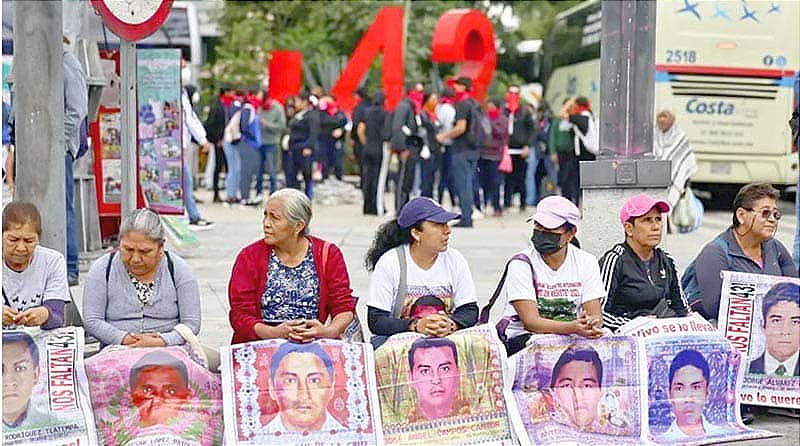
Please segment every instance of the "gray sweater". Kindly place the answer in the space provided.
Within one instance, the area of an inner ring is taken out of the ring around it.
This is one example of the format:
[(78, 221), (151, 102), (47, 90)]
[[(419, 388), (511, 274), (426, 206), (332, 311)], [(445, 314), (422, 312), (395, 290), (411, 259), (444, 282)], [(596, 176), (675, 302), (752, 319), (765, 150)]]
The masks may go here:
[(179, 345), (184, 343), (184, 339), (173, 328), (179, 323), (188, 326), (195, 335), (199, 333), (201, 321), (201, 309), (198, 283), (188, 264), (174, 253), (169, 253), (174, 265), (175, 284), (174, 285), (164, 256), (160, 262), (156, 276), (152, 299), (147, 305), (143, 305), (139, 300), (135, 289), (119, 254), (113, 257), (108, 283), (106, 283), (106, 270), (109, 260), (109, 253), (94, 262), (88, 274), (83, 299), (84, 325), (87, 333), (95, 337), (104, 345), (121, 344), (124, 337), (129, 333), (140, 333), (155, 332), (160, 333), (167, 345)]
[(286, 116), (282, 105), (277, 100), (270, 100), (270, 110), (260, 108), (258, 113), (260, 120), (260, 124), (262, 135), (262, 142), (264, 145), (275, 144), (279, 144), (282, 133), (286, 132), (287, 128)]

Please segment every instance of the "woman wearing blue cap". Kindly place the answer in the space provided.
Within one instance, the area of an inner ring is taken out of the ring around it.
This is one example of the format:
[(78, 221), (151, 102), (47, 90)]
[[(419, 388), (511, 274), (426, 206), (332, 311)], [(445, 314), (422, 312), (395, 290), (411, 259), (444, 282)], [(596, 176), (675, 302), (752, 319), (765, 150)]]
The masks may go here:
[(449, 221), (459, 219), (461, 215), (447, 211), (431, 199), (417, 196), (402, 207), (397, 218), (386, 223), (379, 228), (371, 247), (366, 255), (365, 266), (372, 272), (367, 300), (368, 324), (373, 335), (372, 344), (376, 349), (390, 336), (397, 333), (412, 331), (435, 337), (446, 336), (457, 330), (475, 325), (478, 312), (476, 290), (467, 261), (459, 251), (448, 247), (450, 232)]

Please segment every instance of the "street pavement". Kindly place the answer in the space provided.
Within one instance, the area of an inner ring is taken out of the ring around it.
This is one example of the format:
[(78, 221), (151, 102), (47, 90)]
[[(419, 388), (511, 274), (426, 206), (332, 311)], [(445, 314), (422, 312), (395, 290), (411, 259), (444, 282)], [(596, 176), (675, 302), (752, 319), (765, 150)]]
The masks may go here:
[[(261, 237), (261, 220), (263, 207), (224, 206), (211, 203), (211, 194), (201, 190), (195, 194), (205, 202), (198, 206), (204, 218), (216, 222), (216, 228), (198, 233), (201, 245), (190, 251), (175, 250), (188, 261), (195, 273), (199, 282), (202, 304), (202, 328), (200, 334), (201, 341), (212, 346), (229, 345), (232, 333), (228, 320), (227, 283), (232, 266), (240, 249)], [(490, 217), (474, 221), (475, 228), (454, 228), (450, 240), (451, 246), (461, 251), (469, 263), (478, 292), (480, 306), (484, 306), (494, 289), (507, 259), (528, 245), (531, 227), (524, 221), (531, 211), (523, 215), (514, 209), (501, 218)], [(349, 204), (332, 206), (315, 205), (311, 226), (312, 234), (337, 244), (343, 252), (347, 265), (354, 294), (362, 299), (358, 306), (359, 317), (366, 324), (366, 312), (363, 301), (368, 291), (368, 274), (363, 266), (364, 256), (372, 240), (376, 228), (388, 217), (362, 216), (360, 205)], [(674, 256), (680, 272), (684, 269), (704, 245), (730, 224), (730, 212), (712, 211), (705, 214), (702, 227), (691, 234), (668, 234), (662, 246)], [(768, 414), (759, 417), (752, 426), (783, 434), (782, 438), (743, 443), (750, 445), (798, 445), (800, 441), (800, 419)], [(785, 215), (775, 236), (788, 247), (791, 247), (796, 222), (793, 203), (781, 202)], [(82, 281), (80, 286), (73, 288), (73, 294), (80, 302)], [(577, 238), (581, 238), (582, 232), (590, 222), (583, 222), (578, 229)], [(501, 303), (493, 314), (495, 321), (499, 314)], [(392, 199), (387, 195), (387, 204), (392, 210)], [(622, 228), (607, 228), (622, 234)]]

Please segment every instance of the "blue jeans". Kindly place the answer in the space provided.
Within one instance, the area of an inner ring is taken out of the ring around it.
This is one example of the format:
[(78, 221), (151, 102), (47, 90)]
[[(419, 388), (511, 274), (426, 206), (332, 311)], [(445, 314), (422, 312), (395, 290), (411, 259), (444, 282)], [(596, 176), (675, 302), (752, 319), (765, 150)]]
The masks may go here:
[(66, 210), (66, 259), (68, 276), (73, 276), (77, 278), (79, 272), (78, 265), (78, 238), (74, 207), (74, 178), (73, 165), (74, 159), (71, 152), (68, 149), (65, 154), (65, 188)]
[(258, 171), (258, 164), (260, 157), (260, 148), (254, 147), (242, 140), (238, 145), (239, 149), (240, 165), (241, 165), (239, 177), (239, 197), (243, 200), (249, 200), (250, 194), (253, 183), (253, 178)]
[(463, 150), (458, 151), (454, 151), (452, 155), (452, 176), (462, 216), (460, 224), (468, 226), (472, 226), (473, 190), (473, 183), (477, 166), (477, 161), (474, 154)]
[(184, 189), (183, 193), (185, 206), (186, 206), (186, 212), (191, 223), (202, 219), (196, 206), (195, 200), (193, 196), (193, 175), (188, 165), (184, 160), (183, 166), (184, 170), (183, 179), (184, 177)]
[(314, 155), (303, 156), (302, 151), (304, 147), (309, 147), (305, 140), (300, 142), (291, 144), (289, 151), (283, 152), (284, 170), (286, 177), (287, 187), (300, 190), (300, 184), (297, 178), (298, 172), (301, 172), (305, 183), (304, 192), (309, 199), (313, 199), (313, 190), (314, 182), (312, 178), (312, 173)]
[(223, 148), (225, 155), (227, 167), (225, 186), (226, 194), (228, 199), (236, 198), (239, 187), (241, 168), (241, 164), (240, 149), (238, 144), (235, 145), (227, 142), (223, 142)]
[(440, 162), (438, 163), (440, 172), (440, 176), (438, 186), (438, 202), (443, 205), (444, 191), (447, 190), (450, 195), (451, 201), (451, 205), (455, 205), (455, 187), (453, 183), (452, 170), (452, 147), (445, 147), (444, 152), (439, 155)]
[[(556, 168), (549, 156), (546, 154), (542, 154), (537, 151), (532, 150), (527, 170), (525, 183), (527, 194), (526, 200), (528, 205), (535, 206), (541, 198), (539, 189), (541, 179), (537, 177), (538, 167), (540, 164), (544, 166), (547, 178), (549, 178), (553, 185), (558, 185), (558, 178)], [(541, 159), (535, 158), (541, 156)]]
[(259, 149), (260, 158), (257, 177), (256, 180), (256, 193), (259, 195), (263, 193), (263, 176), (265, 172), (265, 160), (266, 162), (266, 170), (269, 175), (270, 187), (270, 194), (276, 190), (275, 165), (275, 158), (277, 147), (275, 144), (263, 144)]

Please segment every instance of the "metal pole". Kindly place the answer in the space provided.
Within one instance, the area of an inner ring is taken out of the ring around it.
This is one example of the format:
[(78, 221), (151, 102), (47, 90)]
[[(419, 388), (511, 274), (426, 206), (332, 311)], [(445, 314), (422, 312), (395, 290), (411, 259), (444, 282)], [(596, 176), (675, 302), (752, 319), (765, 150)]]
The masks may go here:
[(66, 254), (66, 210), (65, 177), (64, 98), (62, 37), (62, 1), (25, 2), (14, 3), (14, 106), (16, 129), (17, 177), (15, 199), (35, 203), (42, 217), (42, 235), (39, 241), (42, 245)]
[(121, 105), (121, 139), (122, 149), (121, 170), (122, 188), (121, 205), (122, 217), (137, 207), (136, 193), (137, 189), (137, 101), (136, 68), (136, 43), (121, 39), (120, 43)]

